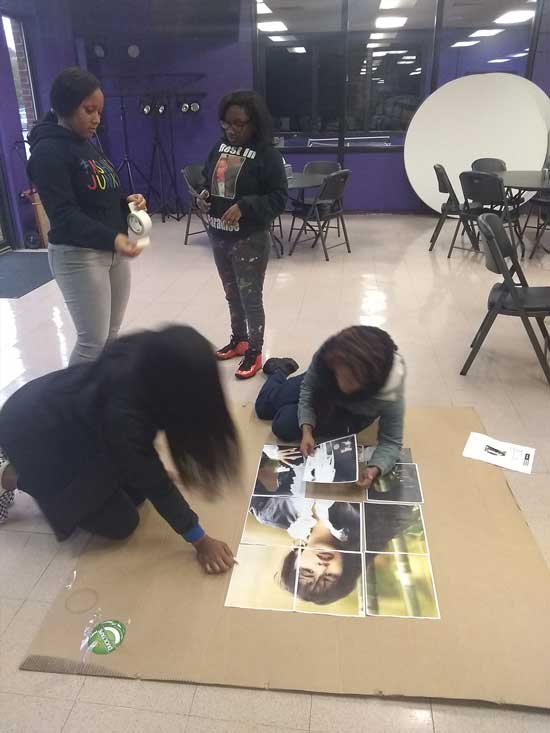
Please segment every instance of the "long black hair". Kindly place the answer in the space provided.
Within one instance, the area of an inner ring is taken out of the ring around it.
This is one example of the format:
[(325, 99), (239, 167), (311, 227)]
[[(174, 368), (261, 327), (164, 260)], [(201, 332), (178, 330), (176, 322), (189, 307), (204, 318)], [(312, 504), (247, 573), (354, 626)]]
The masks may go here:
[(70, 67), (63, 70), (54, 80), (50, 92), (50, 101), (51, 109), (58, 118), (66, 118), (71, 116), (85, 99), (98, 89), (100, 88), (100, 82), (94, 75), (87, 71), (78, 67)]
[(199, 489), (209, 498), (216, 498), (225, 480), (239, 472), (240, 452), (236, 429), (227, 406), (213, 349), (207, 340), (190, 326), (172, 325), (158, 331), (139, 332), (119, 339), (106, 349), (94, 366), (94, 378), (99, 380), (102, 400), (115, 399), (118, 390), (129, 389), (131, 402), (148, 413), (158, 429), (165, 432), (173, 459), (182, 480), (188, 489)]
[(226, 94), (221, 100), (219, 104), (219, 120), (223, 122), (228, 109), (232, 106), (237, 106), (243, 108), (249, 118), (254, 129), (254, 138), (258, 144), (272, 144), (273, 138), (273, 123), (272, 118), (265, 101), (258, 93), (252, 90), (238, 90)]

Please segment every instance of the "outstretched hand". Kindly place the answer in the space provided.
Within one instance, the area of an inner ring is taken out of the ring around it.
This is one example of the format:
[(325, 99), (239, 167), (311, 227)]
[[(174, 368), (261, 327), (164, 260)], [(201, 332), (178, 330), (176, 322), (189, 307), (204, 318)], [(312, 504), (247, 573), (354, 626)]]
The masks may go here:
[(357, 482), (358, 486), (364, 489), (368, 489), (376, 480), (380, 475), (380, 469), (375, 466), (370, 466), (366, 467), (362, 466), (360, 470), (359, 480)]
[(224, 573), (232, 568), (236, 561), (230, 548), (225, 542), (217, 540), (205, 534), (202, 538), (193, 544), (197, 553), (197, 559), (207, 574), (219, 574)]

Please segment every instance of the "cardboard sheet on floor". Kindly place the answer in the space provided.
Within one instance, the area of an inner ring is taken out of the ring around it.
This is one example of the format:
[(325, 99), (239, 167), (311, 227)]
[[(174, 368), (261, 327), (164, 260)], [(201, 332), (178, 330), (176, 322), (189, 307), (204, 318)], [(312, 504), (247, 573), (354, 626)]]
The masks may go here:
[[(147, 504), (142, 508), (140, 528), (128, 542), (119, 545), (93, 539), (78, 562), (75, 576), (55, 601), (24, 662), (23, 669), (346, 694), (374, 694), (471, 699), (550, 708), (550, 574), (499, 468), (461, 457), (469, 432), (484, 430), (472, 408), (412, 408), (408, 411), (405, 442), (420, 470), (425, 503), (422, 510), (427, 528), (441, 614), (441, 620), (340, 616), (233, 608), (224, 606), (230, 576), (203, 576), (192, 551)], [(225, 538), (237, 549), (262, 446), (273, 441), (266, 426), (253, 418), (250, 404), (235, 410), (244, 442), (245, 472), (228, 493), (223, 504), (205, 504), (198, 496), (191, 499), (210, 534)], [(287, 595), (281, 593), (280, 605), (287, 603)]]

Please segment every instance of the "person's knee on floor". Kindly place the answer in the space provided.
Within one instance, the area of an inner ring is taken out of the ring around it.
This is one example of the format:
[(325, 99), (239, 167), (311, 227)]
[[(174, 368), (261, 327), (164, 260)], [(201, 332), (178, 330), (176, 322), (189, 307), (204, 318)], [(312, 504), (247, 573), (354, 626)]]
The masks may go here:
[(286, 385), (288, 376), (297, 371), (299, 367), (296, 361), (291, 358), (276, 358), (272, 357), (266, 361), (263, 368), (263, 372), (268, 376), (268, 380), (264, 384), (256, 399), (255, 408), (256, 413), (259, 418), (265, 420), (273, 420), (278, 410), (282, 406), (278, 397), (281, 389)]
[(295, 442), (301, 440), (302, 434), (298, 420), (297, 405), (285, 405), (278, 410), (273, 418), (272, 425), (272, 431), (277, 438), (285, 442)]

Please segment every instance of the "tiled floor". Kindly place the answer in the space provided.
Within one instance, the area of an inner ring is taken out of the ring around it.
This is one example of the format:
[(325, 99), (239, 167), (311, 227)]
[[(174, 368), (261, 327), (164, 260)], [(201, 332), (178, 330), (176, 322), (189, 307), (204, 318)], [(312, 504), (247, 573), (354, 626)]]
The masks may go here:
[[(353, 254), (334, 249), (330, 264), (317, 252), (301, 247), (292, 258), (271, 259), (264, 291), (268, 319), (266, 355), (293, 355), (304, 367), (323, 338), (341, 327), (358, 322), (386, 327), (404, 352), (408, 366), (408, 402), (419, 405), (475, 405), (490, 434), (537, 447), (535, 475), (528, 477), (510, 473), (507, 478), (546, 558), (550, 564), (550, 392), (519, 322), (499, 320), (467, 378), (458, 375), (472, 337), (485, 310), (486, 295), (495, 277), (484, 268), (480, 257), (457, 251), (449, 262), (445, 256), (452, 225), (445, 231), (434, 253), (428, 255), (427, 244), (435, 220), (425, 217), (372, 215), (349, 218)], [(487, 706), (370, 699), (134, 682), (20, 672), (18, 666), (51, 600), (68, 577), (86, 540), (84, 532), (59, 546), (30, 498), (19, 496), (9, 522), (0, 529), (0, 731), (121, 731), (249, 732), (254, 731), (336, 731), (470, 733), (550, 731), (550, 714), (505, 710)], [(133, 289), (124, 330), (155, 326), (166, 321), (189, 322), (219, 345), (229, 336), (225, 303), (206, 239), (198, 235), (187, 248), (183, 246), (183, 223), (156, 224), (154, 245), (133, 263)], [(66, 364), (73, 342), (73, 329), (54, 281), (18, 301), (0, 300), (0, 405), (21, 383)], [(258, 390), (261, 378), (238, 384), (232, 376), (232, 363), (222, 366), (230, 398), (250, 401)], [(525, 265), (532, 284), (550, 285), (550, 257)]]

